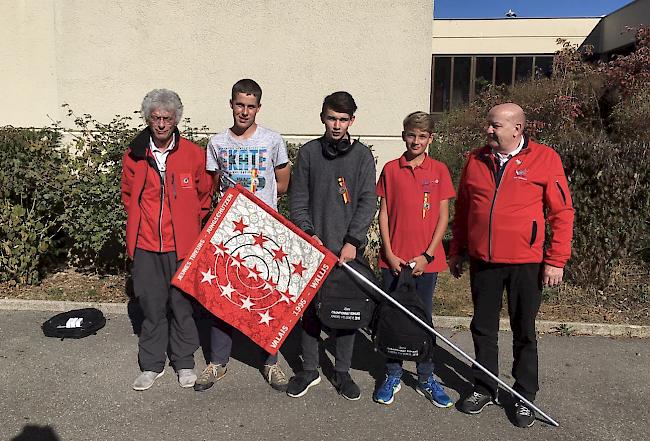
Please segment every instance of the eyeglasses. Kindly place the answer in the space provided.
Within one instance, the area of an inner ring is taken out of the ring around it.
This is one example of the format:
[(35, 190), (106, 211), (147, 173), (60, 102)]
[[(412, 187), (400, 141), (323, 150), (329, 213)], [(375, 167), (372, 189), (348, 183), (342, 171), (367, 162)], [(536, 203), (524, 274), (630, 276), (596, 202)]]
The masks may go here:
[(151, 114), (149, 118), (150, 122), (156, 123), (161, 122), (165, 125), (169, 125), (173, 123), (174, 122), (174, 118), (170, 116), (159, 116)]

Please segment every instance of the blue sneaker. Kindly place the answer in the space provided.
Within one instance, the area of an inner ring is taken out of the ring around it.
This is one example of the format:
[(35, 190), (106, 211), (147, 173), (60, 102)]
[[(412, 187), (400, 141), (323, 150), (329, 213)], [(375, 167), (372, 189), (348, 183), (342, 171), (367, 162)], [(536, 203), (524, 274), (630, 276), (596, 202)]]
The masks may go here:
[(419, 382), (416, 388), (417, 392), (422, 395), (438, 407), (444, 408), (448, 408), (452, 406), (453, 402), (445, 392), (440, 384), (431, 376), (424, 382)]
[(401, 377), (395, 376), (387, 375), (386, 379), (380, 387), (378, 388), (373, 397), (373, 399), (375, 402), (388, 405), (392, 403), (394, 399), (394, 395), (401, 389)]

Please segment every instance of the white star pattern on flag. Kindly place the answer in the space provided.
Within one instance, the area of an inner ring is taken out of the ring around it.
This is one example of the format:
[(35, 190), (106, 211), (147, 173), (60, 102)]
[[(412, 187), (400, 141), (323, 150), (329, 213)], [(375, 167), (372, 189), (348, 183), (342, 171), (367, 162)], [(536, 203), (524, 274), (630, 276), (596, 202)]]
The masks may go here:
[(222, 292), (221, 296), (223, 297), (224, 296), (229, 297), (227, 298), (232, 299), (232, 293), (236, 291), (231, 285), (229, 282), (228, 285), (222, 286), (221, 285), (219, 286)]
[(271, 320), (274, 320), (274, 318), (270, 316), (270, 311), (268, 310), (263, 313), (258, 313), (260, 316), (260, 324), (263, 323), (267, 325), (268, 326), (269, 325)]
[[(242, 196), (238, 196), (233, 208), (228, 212), (210, 240), (213, 247), (210, 251), (214, 264), (204, 281), (220, 289), (215, 294), (229, 303), (239, 311), (260, 314), (260, 322), (272, 327), (281, 321), (280, 317), (284, 308), (297, 303), (308, 284), (317, 270), (322, 254), (311, 246), (308, 241), (298, 238), (286, 239), (290, 236), (285, 225), (272, 221), (267, 213), (259, 211), (259, 207)], [(220, 265), (226, 266), (225, 271), (219, 270)]]
[(207, 282), (208, 283), (211, 285), (212, 280), (216, 278), (216, 275), (213, 275), (211, 269), (207, 269), (209, 270), (206, 272), (202, 272), (201, 270), (201, 273), (203, 277), (201, 281), (201, 283)]
[(249, 272), (247, 276), (247, 278), (252, 278), (256, 280), (258, 280), (258, 273), (254, 270), (256, 270), (256, 267), (253, 268), (249, 268)]
[(230, 259), (230, 266), (234, 266), (239, 267), (241, 266), (241, 263), (239, 259), (239, 256), (234, 256), (233, 254), (232, 259)]
[(244, 299), (243, 298), (242, 303), (240, 309), (245, 309), (249, 311), (251, 311), (251, 309), (254, 305), (255, 304), (251, 301), (250, 297), (248, 297)]
[(213, 255), (224, 255), (227, 250), (227, 246), (226, 248), (222, 241), (221, 243), (217, 244), (213, 244), (213, 245), (215, 248)]

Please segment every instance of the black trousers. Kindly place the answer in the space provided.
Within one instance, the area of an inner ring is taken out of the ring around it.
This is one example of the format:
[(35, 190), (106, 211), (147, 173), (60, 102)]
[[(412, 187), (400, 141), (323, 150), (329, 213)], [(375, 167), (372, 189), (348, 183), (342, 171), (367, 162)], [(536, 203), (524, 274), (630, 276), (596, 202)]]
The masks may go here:
[[(322, 327), (320, 321), (317, 316), (312, 302), (303, 315), (302, 320), (302, 325), (301, 344), (303, 359), (303, 370), (316, 370), (319, 366), (319, 340)], [(338, 330), (332, 329), (330, 335), (335, 341), (335, 363), (334, 370), (337, 372), (348, 372), (351, 367), (356, 330)]]
[[(504, 288), (506, 292), (510, 325), (513, 335), (513, 363), (512, 374), (515, 380), (513, 389), (529, 400), (533, 401), (539, 388), (538, 379), (538, 358), (535, 319), (541, 303), (541, 264), (492, 264), (473, 258), (470, 263), (470, 276), (472, 297), (474, 306), (474, 315), (470, 326), (474, 344), (476, 361), (498, 377), (498, 336), (499, 320)], [(473, 367), (475, 386), (478, 391), (496, 396), (497, 383), (476, 367)]]
[[(198, 333), (193, 314), (193, 306), (189, 297), (171, 285), (171, 279), (181, 263), (176, 261), (176, 252), (159, 253), (136, 249), (133, 261), (132, 275), (135, 294), (143, 312), (144, 318), (139, 339), (139, 350), (138, 357), (141, 370), (159, 372), (163, 371), (168, 354), (171, 363), (176, 370), (194, 368), (194, 353), (199, 345)], [(171, 322), (167, 317), (171, 311)]]

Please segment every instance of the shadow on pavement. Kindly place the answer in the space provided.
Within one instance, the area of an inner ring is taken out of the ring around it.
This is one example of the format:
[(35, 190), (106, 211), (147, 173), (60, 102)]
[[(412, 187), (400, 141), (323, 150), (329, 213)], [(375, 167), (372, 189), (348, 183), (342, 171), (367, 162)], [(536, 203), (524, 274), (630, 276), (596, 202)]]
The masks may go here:
[(25, 425), (20, 433), (15, 437), (10, 440), (13, 441), (60, 441), (60, 439), (57, 435), (55, 431), (49, 426)]

